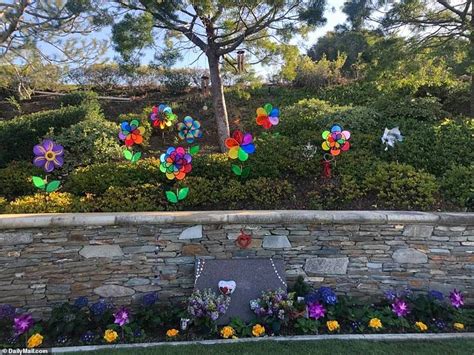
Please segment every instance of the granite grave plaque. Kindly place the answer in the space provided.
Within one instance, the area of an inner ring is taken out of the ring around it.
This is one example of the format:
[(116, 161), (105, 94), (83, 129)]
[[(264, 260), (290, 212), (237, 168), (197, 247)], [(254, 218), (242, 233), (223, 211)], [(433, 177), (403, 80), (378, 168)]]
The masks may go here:
[(285, 269), (283, 260), (275, 260), (267, 258), (263, 259), (205, 259), (197, 258), (196, 262), (195, 283), (195, 288), (201, 290), (209, 288), (218, 294), (221, 294), (218, 287), (219, 281), (235, 281), (236, 286), (234, 291), (231, 296), (231, 302), (226, 314), (219, 318), (218, 324), (227, 324), (231, 317), (238, 317), (246, 321), (250, 320), (255, 317), (249, 306), (250, 300), (260, 297), (262, 291), (282, 289), (287, 290), (285, 275)]

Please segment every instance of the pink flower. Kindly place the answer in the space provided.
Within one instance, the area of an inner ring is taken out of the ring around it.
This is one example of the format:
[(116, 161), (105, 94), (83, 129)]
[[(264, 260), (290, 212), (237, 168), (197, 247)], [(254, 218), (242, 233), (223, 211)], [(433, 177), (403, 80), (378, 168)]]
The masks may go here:
[(31, 315), (29, 314), (25, 314), (14, 318), (14, 324), (15, 334), (20, 335), (26, 332), (30, 329), (33, 324), (33, 319)]
[(315, 303), (311, 303), (308, 307), (308, 311), (310, 319), (311, 318), (318, 319), (324, 317), (325, 315), (326, 310), (325, 310), (324, 306), (317, 302)]
[(126, 308), (122, 307), (115, 313), (114, 314), (115, 319), (114, 323), (117, 324), (122, 327), (123, 326), (129, 322), (129, 312)]
[(462, 295), (461, 292), (460, 292), (455, 289), (451, 292), (450, 293), (450, 300), (453, 307), (458, 308), (459, 308), (464, 305), (464, 300)]
[(394, 303), (392, 305), (392, 310), (398, 317), (402, 317), (406, 316), (409, 312), (408, 306), (406, 302), (402, 300), (398, 299), (396, 299)]

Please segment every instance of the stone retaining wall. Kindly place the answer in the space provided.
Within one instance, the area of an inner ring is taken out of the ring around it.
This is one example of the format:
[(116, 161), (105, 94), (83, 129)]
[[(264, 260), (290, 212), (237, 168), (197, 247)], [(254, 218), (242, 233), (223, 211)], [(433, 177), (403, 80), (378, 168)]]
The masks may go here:
[[(333, 287), (338, 291), (361, 297), (379, 297), (383, 289), (408, 287), (417, 290), (439, 289), (444, 292), (455, 287), (467, 291), (467, 302), (474, 302), (474, 214), (402, 212), (312, 211), (228, 211), (224, 212), (187, 212), (151, 213), (16, 215), (0, 215), (0, 304), (9, 303), (40, 314), (47, 313), (53, 304), (83, 296), (93, 300), (103, 297), (112, 298), (116, 304), (127, 303), (147, 292), (158, 291), (161, 300), (179, 300), (187, 296), (193, 288), (195, 255), (213, 258), (281, 258), (285, 261), (287, 278), (290, 282), (300, 275), (315, 286), (323, 284)], [(248, 249), (240, 249), (234, 241), (242, 228), (254, 238)]]

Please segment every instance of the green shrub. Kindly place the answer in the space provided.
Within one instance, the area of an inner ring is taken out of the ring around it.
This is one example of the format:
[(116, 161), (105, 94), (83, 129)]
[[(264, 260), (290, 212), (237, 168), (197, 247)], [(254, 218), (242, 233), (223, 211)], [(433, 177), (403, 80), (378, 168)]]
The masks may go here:
[(69, 193), (57, 192), (48, 194), (40, 193), (32, 195), (20, 197), (10, 203), (5, 210), (6, 213), (68, 213), (77, 211), (79, 207), (79, 198), (76, 197)]
[(334, 176), (330, 179), (320, 179), (314, 190), (310, 191), (307, 196), (308, 203), (308, 207), (312, 209), (319, 209), (338, 210), (359, 207), (356, 203), (363, 196), (365, 192), (363, 188), (351, 174), (345, 174), (341, 176)]
[(76, 195), (82, 195), (88, 193), (98, 195), (103, 194), (110, 186), (121, 187), (126, 187), (149, 183), (154, 184), (166, 181), (166, 177), (159, 169), (160, 164), (159, 159), (149, 158), (141, 160), (134, 164), (128, 162), (116, 162), (93, 164), (88, 166), (75, 169), (69, 176), (65, 186), (65, 190)]
[(122, 149), (116, 134), (119, 130), (119, 126), (104, 119), (98, 119), (93, 121), (91, 120), (83, 121), (64, 129), (59, 133), (50, 135), (51, 139), (65, 147), (64, 163), (64, 169), (68, 170), (81, 165), (87, 165), (102, 162), (106, 162), (121, 159), (122, 155)]
[[(277, 134), (264, 133), (255, 140), (256, 150), (254, 154), (250, 155), (249, 159), (241, 165), (250, 167), (250, 178), (267, 177), (278, 177), (285, 176), (289, 173), (288, 170), (293, 165), (292, 154), (293, 145), (290, 138)], [(234, 161), (231, 163), (240, 165), (239, 161)], [(229, 163), (229, 169), (231, 164)]]
[(52, 130), (54, 133), (58, 133), (61, 129), (85, 120), (96, 120), (102, 117), (100, 111), (94, 106), (83, 105), (76, 107), (67, 107), (56, 110), (45, 111), (22, 116), (6, 121), (0, 121), (0, 167), (4, 166), (14, 160), (30, 160), (33, 156), (32, 150), (34, 145), (38, 144), (45, 135)]
[(10, 200), (20, 196), (32, 194), (37, 191), (32, 182), (31, 177), (34, 175), (41, 175), (42, 170), (35, 167), (32, 163), (24, 162), (12, 162), (6, 167), (0, 170), (0, 195)]
[[(244, 187), (245, 193), (247, 197), (248, 205), (257, 209), (273, 209), (280, 205), (284, 201), (294, 201), (294, 188), (287, 180), (279, 179), (271, 179), (262, 177), (255, 179), (251, 179), (245, 182)], [(247, 202), (244, 207), (247, 208)]]
[(96, 209), (102, 212), (121, 212), (144, 211), (163, 211), (166, 204), (163, 187), (159, 184), (137, 184), (133, 186), (124, 187), (110, 186), (103, 195), (95, 199), (94, 204)]
[(343, 85), (339, 85), (326, 88), (318, 92), (318, 97), (331, 103), (337, 105), (361, 105), (365, 106), (369, 104), (379, 96), (382, 94), (377, 87), (375, 82), (361, 81), (357, 81), (352, 83)]
[(1, 197), (0, 198), (0, 213), (4, 213), (6, 208), (8, 204), (8, 202), (5, 198)]
[(75, 91), (62, 96), (61, 95), (58, 102), (64, 106), (79, 106), (83, 104), (88, 104), (92, 102), (97, 102), (98, 98), (98, 94), (92, 91)]
[(437, 201), (435, 197), (438, 193), (438, 184), (434, 176), (430, 174), (405, 164), (389, 163), (378, 163), (372, 173), (367, 174), (364, 184), (369, 194), (373, 194), (376, 196), (377, 208), (402, 209), (414, 210), (418, 209), (425, 210), (432, 209)]
[(474, 201), (474, 165), (464, 166), (460, 166), (454, 165), (446, 171), (441, 180), (441, 190), (446, 199), (460, 207), (466, 207), (471, 208)]
[[(193, 157), (192, 164), (192, 176), (204, 177), (210, 179), (218, 178), (223, 177), (230, 178), (235, 177), (231, 170), (232, 161), (229, 160), (227, 153), (215, 153), (213, 154), (199, 154)], [(252, 160), (249, 160), (249, 165), (251, 165), (250, 162)], [(249, 159), (252, 159), (252, 155)]]
[(177, 94), (182, 93), (188, 90), (191, 84), (192, 80), (192, 74), (189, 70), (184, 69), (182, 70), (168, 70), (163, 73), (163, 78), (165, 87), (170, 93)]
[(373, 107), (381, 116), (401, 121), (408, 118), (418, 121), (435, 121), (441, 119), (446, 113), (442, 110), (442, 106), (437, 98), (431, 97), (414, 98), (410, 96), (400, 96), (395, 94), (381, 95), (373, 104)]

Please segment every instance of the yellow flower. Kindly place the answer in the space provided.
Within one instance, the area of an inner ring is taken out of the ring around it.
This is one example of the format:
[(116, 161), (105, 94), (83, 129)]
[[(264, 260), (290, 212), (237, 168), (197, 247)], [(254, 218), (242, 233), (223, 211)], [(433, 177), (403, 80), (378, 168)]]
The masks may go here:
[(252, 335), (256, 337), (259, 337), (265, 334), (265, 329), (262, 325), (258, 324), (256, 324), (252, 329)]
[(38, 333), (36, 333), (29, 338), (27, 342), (27, 347), (29, 348), (33, 348), (37, 347), (41, 345), (43, 341), (43, 336), (42, 336)]
[(339, 325), (338, 321), (334, 320), (330, 321), (327, 321), (326, 323), (328, 330), (332, 332), (340, 329), (340, 325)]
[(453, 324), (454, 329), (458, 330), (461, 331), (459, 330), (464, 330), (464, 328), (465, 328), (463, 323), (457, 323), (459, 322)]
[(416, 322), (415, 325), (420, 331), (424, 331), (428, 330), (428, 329), (427, 325), (420, 321), (418, 322)]
[(227, 339), (233, 337), (235, 333), (234, 329), (230, 326), (226, 326), (222, 328), (220, 333), (223, 338)]
[(369, 327), (374, 329), (377, 330), (381, 328), (382, 328), (382, 323), (380, 319), (376, 318), (372, 318), (369, 322)]
[(104, 339), (109, 343), (114, 342), (118, 337), (118, 335), (116, 331), (109, 329), (105, 331), (104, 335)]
[(180, 332), (176, 329), (168, 329), (166, 333), (167, 337), (176, 337), (179, 333)]

